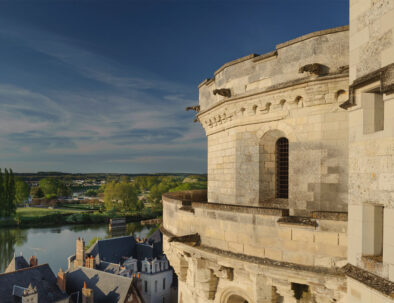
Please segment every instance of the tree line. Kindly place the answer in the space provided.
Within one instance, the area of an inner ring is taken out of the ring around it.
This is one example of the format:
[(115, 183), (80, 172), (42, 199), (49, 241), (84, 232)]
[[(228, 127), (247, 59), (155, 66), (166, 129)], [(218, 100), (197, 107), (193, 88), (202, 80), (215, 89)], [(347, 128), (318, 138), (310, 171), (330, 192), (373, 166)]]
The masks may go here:
[(109, 182), (101, 187), (101, 189), (104, 193), (104, 202), (106, 210), (131, 211), (144, 209), (144, 203), (149, 203), (153, 206), (159, 206), (162, 199), (162, 195), (167, 192), (179, 191), (197, 189), (206, 189), (207, 183), (206, 176), (195, 175), (191, 175), (185, 178), (180, 176), (138, 176), (131, 180), (128, 176), (122, 176), (119, 180)]
[(21, 179), (16, 177), (11, 169), (4, 169), (4, 173), (0, 168), (0, 217), (8, 217), (12, 215), (16, 212), (17, 205), (24, 203), (28, 199), (29, 195), (29, 188), (28, 184)]

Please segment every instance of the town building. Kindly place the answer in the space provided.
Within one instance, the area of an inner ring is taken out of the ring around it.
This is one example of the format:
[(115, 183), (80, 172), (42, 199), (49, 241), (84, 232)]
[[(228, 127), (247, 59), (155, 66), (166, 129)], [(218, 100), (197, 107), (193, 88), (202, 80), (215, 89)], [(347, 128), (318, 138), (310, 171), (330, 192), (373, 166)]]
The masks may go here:
[(177, 298), (177, 293), (176, 282), (173, 277), (174, 273), (162, 251), (162, 236), (159, 229), (147, 239), (137, 239), (132, 236), (128, 236), (99, 240), (91, 247), (85, 251), (85, 244), (83, 239), (76, 240), (76, 254), (68, 258), (68, 269), (66, 273), (67, 276), (75, 271), (82, 272), (89, 270), (93, 270), (105, 274), (104, 278), (111, 276), (116, 277), (122, 281), (135, 280), (139, 287), (137, 291), (146, 303), (165, 303), (176, 302)]
[(0, 302), (5, 303), (13, 303), (17, 302), (26, 303), (70, 303), (69, 296), (58, 287), (56, 277), (52, 271), (48, 264), (39, 265), (35, 263), (29, 265), (22, 255), (13, 258), (5, 273), (0, 274)]
[(163, 194), (163, 217), (164, 251), (179, 278), (179, 303), (215, 302), (220, 303), (269, 303), (393, 302), (394, 298), (394, 13), (394, 2), (389, 0), (350, 0), (350, 25), (311, 33), (277, 45), (274, 51), (261, 55), (253, 54), (227, 63), (199, 85), (199, 105), (190, 108), (197, 112), (196, 118), (204, 128), (208, 141), (208, 190)]

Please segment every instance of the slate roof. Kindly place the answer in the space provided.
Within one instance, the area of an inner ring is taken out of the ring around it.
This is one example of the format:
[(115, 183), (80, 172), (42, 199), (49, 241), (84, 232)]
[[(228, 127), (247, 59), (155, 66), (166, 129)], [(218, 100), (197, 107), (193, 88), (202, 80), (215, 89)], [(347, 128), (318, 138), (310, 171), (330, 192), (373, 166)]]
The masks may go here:
[(10, 262), (8, 266), (5, 271), (5, 273), (12, 272), (21, 269), (29, 267), (29, 265), (25, 258), (22, 256), (14, 256), (12, 260)]
[(123, 236), (125, 237), (120, 237), (108, 239), (100, 240), (92, 247), (92, 249), (86, 252), (96, 257), (98, 253), (101, 261), (105, 261), (110, 263), (114, 263), (119, 264), (124, 259), (121, 257), (128, 257), (132, 256), (135, 252), (136, 242), (133, 236)]
[(57, 279), (47, 263), (33, 267), (30, 267), (7, 273), (0, 274), (0, 299), (1, 303), (14, 303), (16, 298), (12, 295), (14, 287), (15, 286), (26, 288), (31, 283), (33, 287), (37, 287), (38, 295), (38, 303), (68, 302), (68, 296), (60, 291), (57, 285)]
[(96, 269), (110, 273), (115, 274), (119, 274), (120, 270), (120, 266), (119, 264), (111, 263), (103, 261), (101, 261), (99, 265), (96, 266)]
[[(140, 261), (146, 259), (154, 259), (163, 255), (162, 246), (162, 234), (159, 229), (151, 235), (145, 243), (137, 243), (133, 236), (126, 236), (100, 240), (98, 241), (86, 251), (86, 255), (92, 255), (97, 259), (97, 263), (106, 262), (102, 265), (98, 265), (98, 269), (114, 273), (120, 271), (115, 264), (122, 264), (126, 258), (133, 257)], [(137, 266), (141, 267), (141, 265), (139, 261)], [(106, 263), (113, 263), (111, 265)]]
[[(77, 267), (79, 268), (72, 269), (67, 272), (67, 293), (71, 293), (82, 290), (85, 281), (88, 288), (92, 289), (94, 294), (94, 303), (122, 303), (126, 301), (127, 295), (132, 289), (132, 279), (94, 269), (83, 267)], [(81, 295), (80, 297), (80, 303), (81, 301)]]
[(157, 229), (148, 239), (148, 242), (151, 243), (158, 243), (162, 242), (162, 234), (160, 230), (161, 229)]

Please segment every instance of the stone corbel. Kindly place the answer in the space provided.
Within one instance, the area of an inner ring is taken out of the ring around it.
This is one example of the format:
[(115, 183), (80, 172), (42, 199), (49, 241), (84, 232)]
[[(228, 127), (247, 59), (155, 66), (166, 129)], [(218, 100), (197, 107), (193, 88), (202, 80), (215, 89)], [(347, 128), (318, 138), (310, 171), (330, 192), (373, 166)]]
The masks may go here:
[(217, 277), (221, 279), (225, 279), (231, 281), (233, 281), (233, 268), (222, 266), (217, 266), (214, 268), (212, 268), (214, 273)]
[(179, 280), (183, 282), (186, 282), (187, 278), (188, 267), (188, 263), (186, 259), (183, 255), (179, 253), (175, 253), (175, 256), (171, 253), (166, 252), (167, 259), (168, 259), (171, 265), (174, 269), (176, 274), (177, 274)]
[(175, 236), (169, 237), (168, 242), (178, 242), (190, 244), (193, 246), (199, 245), (200, 243), (200, 235), (197, 233), (188, 235), (180, 236)]
[(272, 104), (269, 102), (266, 103), (264, 108), (260, 109), (260, 112), (263, 114), (267, 114), (270, 110)]
[(195, 278), (195, 286), (198, 293), (204, 298), (210, 300), (215, 298), (218, 282), (219, 281), (218, 277), (214, 274), (212, 270), (207, 268), (197, 268)]

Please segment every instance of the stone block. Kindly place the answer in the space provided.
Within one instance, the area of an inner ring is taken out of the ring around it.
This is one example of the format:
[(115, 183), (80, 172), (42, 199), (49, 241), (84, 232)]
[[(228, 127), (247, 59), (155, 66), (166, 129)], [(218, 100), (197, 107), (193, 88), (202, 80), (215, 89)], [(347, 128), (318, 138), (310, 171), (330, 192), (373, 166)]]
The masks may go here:
[(302, 252), (304, 251), (294, 252), (284, 251), (282, 260), (286, 262), (290, 262), (293, 263), (306, 265), (313, 266), (314, 264), (314, 259), (313, 255)]
[(296, 241), (313, 242), (314, 242), (314, 231), (310, 230), (300, 229), (296, 228), (292, 228), (292, 240)]
[(259, 257), (264, 258), (265, 256), (265, 249), (262, 247), (255, 246), (253, 245), (249, 245), (245, 244), (244, 247), (244, 253), (247, 255)]
[(228, 244), (228, 248), (231, 252), (240, 253), (244, 253), (244, 245), (241, 243), (229, 241)]
[(340, 233), (338, 234), (339, 238), (339, 245), (342, 246), (347, 246), (348, 244), (348, 238), (346, 233)]
[(323, 243), (329, 245), (333, 245), (333, 246), (337, 245), (338, 247), (339, 239), (338, 233), (324, 232), (320, 232), (318, 231), (314, 233), (316, 243)]
[(278, 237), (282, 240), (292, 240), (292, 229), (287, 227), (278, 227), (277, 231)]
[(266, 247), (265, 250), (265, 257), (269, 258), (270, 259), (281, 261), (283, 260), (282, 255), (282, 250), (274, 248), (268, 247)]

